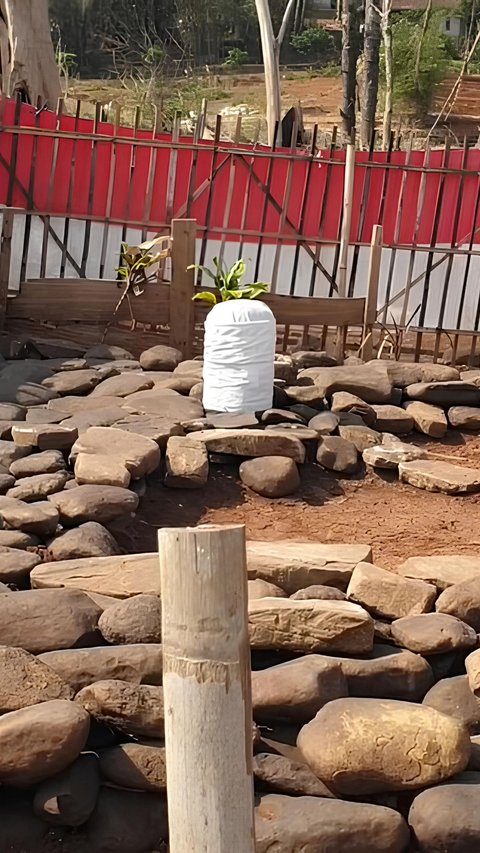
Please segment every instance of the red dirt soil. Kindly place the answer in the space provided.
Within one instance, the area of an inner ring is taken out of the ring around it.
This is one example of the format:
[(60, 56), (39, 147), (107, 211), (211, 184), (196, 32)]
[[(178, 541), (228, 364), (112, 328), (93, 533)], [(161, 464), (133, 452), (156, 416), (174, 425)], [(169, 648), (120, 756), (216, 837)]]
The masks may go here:
[[(264, 499), (239, 485), (234, 466), (212, 466), (208, 487), (198, 490), (177, 490), (164, 488), (159, 477), (150, 478), (148, 491), (135, 520), (129, 525), (119, 525), (114, 531), (122, 546), (131, 553), (156, 550), (156, 530), (164, 526), (185, 526), (206, 523), (245, 523), (248, 538), (261, 540), (288, 539), (317, 541), (327, 543), (364, 543), (373, 546), (374, 559), (380, 566), (393, 567), (409, 556), (464, 553), (480, 554), (480, 494), (455, 497), (423, 491), (399, 483), (393, 472), (373, 473), (364, 471), (353, 477), (336, 476), (312, 464), (303, 467), (301, 488), (297, 494), (287, 499), (273, 500)], [(450, 433), (444, 441), (429, 441), (416, 434), (410, 438), (411, 442), (467, 467), (480, 468), (480, 437)]]

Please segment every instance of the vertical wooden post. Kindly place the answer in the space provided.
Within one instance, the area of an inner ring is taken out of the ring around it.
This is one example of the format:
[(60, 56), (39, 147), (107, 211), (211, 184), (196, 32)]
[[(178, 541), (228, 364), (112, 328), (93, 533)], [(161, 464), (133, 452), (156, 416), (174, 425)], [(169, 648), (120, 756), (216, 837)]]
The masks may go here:
[(254, 853), (252, 762), (252, 726), (249, 651), (247, 624), (247, 584), (245, 530), (240, 524), (221, 528), (214, 526), (160, 530), (159, 538), (162, 608), (163, 675), (170, 853)]
[(5, 324), (8, 295), (8, 289), (10, 273), (11, 247), (13, 230), (14, 212), (8, 208), (4, 208), (2, 212), (2, 227), (0, 239), (0, 329), (3, 329)]
[[(355, 168), (355, 144), (351, 142), (347, 144), (346, 153), (343, 200), (343, 214), (341, 230), (338, 275), (338, 295), (343, 298), (347, 296), (347, 273), (349, 244), (351, 228), (354, 182)], [(343, 363), (347, 332), (347, 327), (337, 327), (335, 355), (339, 363)]]
[(195, 271), (187, 268), (195, 263), (196, 219), (173, 219), (172, 224), (172, 280), (170, 290), (170, 345), (180, 350), (186, 359), (190, 358), (193, 353), (194, 319), (194, 304), (192, 300), (195, 293)]
[(383, 227), (379, 225), (374, 225), (372, 234), (367, 283), (367, 289), (363, 333), (363, 341), (360, 354), (367, 361), (373, 358), (373, 328), (377, 318), (378, 302), (378, 294), (383, 241)]

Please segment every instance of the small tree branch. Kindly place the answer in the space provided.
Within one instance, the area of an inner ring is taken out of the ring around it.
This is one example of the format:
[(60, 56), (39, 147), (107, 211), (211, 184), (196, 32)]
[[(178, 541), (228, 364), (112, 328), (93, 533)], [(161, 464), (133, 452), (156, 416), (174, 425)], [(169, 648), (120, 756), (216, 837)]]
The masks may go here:
[(282, 45), (286, 34), (289, 22), (290, 17), (295, 5), (296, 0), (289, 0), (289, 1), (285, 10), (279, 32), (276, 38), (276, 42), (279, 49)]

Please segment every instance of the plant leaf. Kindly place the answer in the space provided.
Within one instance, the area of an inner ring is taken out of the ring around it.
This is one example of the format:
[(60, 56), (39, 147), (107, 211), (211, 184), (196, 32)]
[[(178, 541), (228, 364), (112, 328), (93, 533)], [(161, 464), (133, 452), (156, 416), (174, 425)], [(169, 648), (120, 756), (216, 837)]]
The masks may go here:
[(194, 296), (192, 301), (203, 301), (213, 305), (217, 305), (217, 300), (215, 294), (207, 291), (199, 293)]

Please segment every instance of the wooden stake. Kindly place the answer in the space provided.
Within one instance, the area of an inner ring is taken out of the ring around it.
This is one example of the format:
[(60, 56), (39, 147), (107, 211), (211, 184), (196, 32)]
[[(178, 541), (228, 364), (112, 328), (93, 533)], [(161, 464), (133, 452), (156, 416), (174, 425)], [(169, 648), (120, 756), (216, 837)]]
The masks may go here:
[[(180, 350), (186, 359), (191, 357), (193, 348), (194, 326), (194, 304), (192, 300), (195, 293), (195, 271), (187, 268), (195, 263), (196, 219), (173, 219), (172, 224), (172, 279), (170, 289), (170, 345)], [(151, 322), (156, 322), (154, 317)]]
[(2, 212), (2, 228), (0, 238), (0, 329), (4, 329), (6, 314), (10, 271), (11, 249), (14, 215), (13, 210), (6, 209), (4, 208)]
[(245, 530), (241, 524), (221, 528), (214, 526), (160, 530), (159, 539), (162, 609), (163, 672), (170, 851), (174, 853), (254, 853), (252, 761), (252, 725), (247, 617), (247, 584)]
[[(343, 205), (343, 212), (340, 247), (340, 260), (338, 274), (338, 295), (344, 298), (347, 294), (347, 275), (348, 255), (351, 226), (354, 183), (355, 163), (355, 146), (353, 142), (347, 144), (346, 154), (344, 186)], [(344, 356), (344, 349), (346, 341), (346, 329), (337, 328), (336, 349), (335, 355), (338, 361), (342, 364)]]
[(373, 327), (376, 321), (379, 282), (383, 240), (383, 227), (376, 224), (373, 228), (369, 261), (366, 302), (363, 335), (363, 343), (359, 353), (366, 361), (373, 359)]

